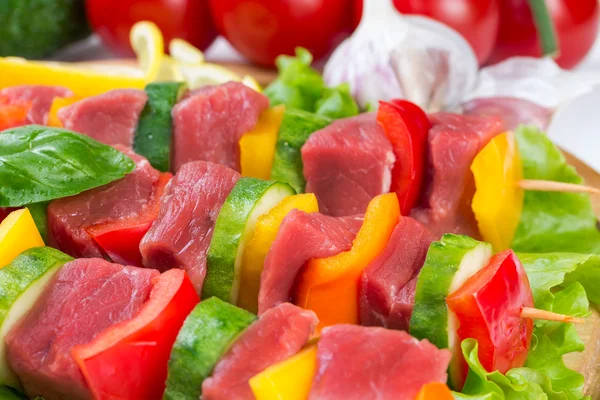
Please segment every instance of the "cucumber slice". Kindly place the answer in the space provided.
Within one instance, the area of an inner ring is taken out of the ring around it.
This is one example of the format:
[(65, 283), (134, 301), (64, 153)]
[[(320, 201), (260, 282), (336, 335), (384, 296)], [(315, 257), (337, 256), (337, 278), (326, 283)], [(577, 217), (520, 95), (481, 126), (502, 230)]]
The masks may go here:
[(449, 368), (450, 382), (455, 383), (460, 373), (460, 341), (457, 336), (458, 321), (455, 315), (449, 311), (445, 301), (446, 297), (458, 289), (472, 276), (487, 265), (493, 253), (492, 246), (488, 243), (480, 242), (465, 236), (446, 234), (437, 242), (431, 243), (424, 265), (419, 274), (416, 288), (414, 308), (410, 322), (410, 334), (419, 339), (427, 339), (439, 348), (449, 348), (454, 354)]
[(168, 375), (163, 400), (184, 400), (201, 398), (201, 390), (203, 381), (210, 376), (215, 366), (219, 360), (240, 333), (244, 331), (257, 318), (253, 314), (215, 298), (211, 298), (198, 304), (186, 319), (176, 339), (168, 365)]
[(187, 87), (183, 82), (156, 82), (148, 84), (145, 88), (148, 100), (140, 116), (134, 139), (134, 151), (138, 154), (146, 157), (153, 167), (162, 172), (168, 172), (170, 169), (170, 162), (172, 127), (172, 117), (171, 112), (173, 107), (181, 97), (185, 91)]
[(49, 247), (36, 247), (23, 252), (8, 265), (0, 270), (0, 384), (7, 385), (19, 389), (20, 385), (18, 379), (10, 369), (6, 357), (4, 338), (9, 331), (31, 308), (50, 280), (64, 264), (72, 260), (72, 258), (59, 251)]
[(243, 253), (247, 243), (252, 238), (258, 217), (277, 205), (283, 198), (296, 194), (291, 186), (285, 183), (263, 180), (255, 178), (240, 178), (225, 201), (216, 221), (213, 235), (207, 254), (207, 272), (202, 291), (202, 298), (217, 297), (232, 304), (237, 304), (240, 284), (239, 280)]
[(333, 121), (326, 117), (300, 110), (294, 109), (286, 109), (283, 119), (280, 126), (271, 173), (271, 179), (288, 183), (295, 189), (297, 193), (304, 193), (306, 182), (303, 172), (303, 166), (301, 154), (301, 149), (312, 133), (325, 127)]

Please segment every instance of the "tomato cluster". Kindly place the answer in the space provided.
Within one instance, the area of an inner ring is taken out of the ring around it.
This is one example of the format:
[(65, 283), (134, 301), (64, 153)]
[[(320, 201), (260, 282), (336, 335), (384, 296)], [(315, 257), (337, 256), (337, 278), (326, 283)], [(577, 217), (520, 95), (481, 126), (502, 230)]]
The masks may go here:
[[(344, 38), (348, 36), (360, 21), (363, 0), (86, 0), (87, 12), (91, 25), (110, 48), (120, 54), (131, 54), (129, 43), (129, 29), (138, 20), (152, 20), (162, 29), (167, 44), (174, 36), (187, 40), (200, 49), (206, 49), (214, 40), (218, 32), (225, 36), (234, 47), (248, 59), (258, 64), (271, 66), (278, 54), (292, 54), (297, 46), (304, 46), (318, 59), (326, 55)], [(397, 9), (402, 13), (426, 15), (455, 28), (472, 45), (481, 64), (497, 62), (512, 56), (540, 56), (540, 47), (528, 0), (394, 0)], [(560, 46), (557, 62), (563, 67), (571, 68), (578, 64), (590, 50), (598, 33), (599, 5), (598, 0), (546, 0), (556, 31)]]

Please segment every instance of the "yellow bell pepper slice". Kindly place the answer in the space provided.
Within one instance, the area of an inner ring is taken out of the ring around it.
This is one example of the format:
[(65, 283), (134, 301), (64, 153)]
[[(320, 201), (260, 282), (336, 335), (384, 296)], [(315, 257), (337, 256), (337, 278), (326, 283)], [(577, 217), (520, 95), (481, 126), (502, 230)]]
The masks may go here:
[(319, 211), (316, 196), (311, 193), (307, 194), (302, 194), (286, 197), (277, 205), (268, 212), (260, 216), (257, 221), (253, 237), (246, 246), (243, 256), (241, 274), (241, 283), (238, 301), (238, 306), (256, 314), (258, 310), (258, 297), (260, 282), (260, 278), (263, 268), (265, 258), (276, 236), (282, 222), (289, 212), (296, 209), (310, 213)]
[(363, 270), (383, 251), (394, 229), (399, 222), (400, 212), (398, 200), (395, 193), (378, 195), (369, 204), (365, 215), (363, 224), (356, 237), (350, 250), (329, 258), (309, 260), (305, 272), (300, 276), (298, 288), (296, 295), (296, 304), (303, 308), (313, 310), (319, 319), (318, 332), (324, 327), (340, 323), (359, 324), (358, 309), (358, 290), (359, 280)]
[(70, 105), (82, 99), (76, 96), (67, 98), (59, 97), (54, 98), (49, 111), (48, 115), (47, 126), (62, 127), (62, 123), (58, 117), (58, 111), (62, 108)]
[(294, 356), (288, 359), (269, 367), (249, 380), (250, 386), (257, 400), (304, 400), (308, 399), (309, 394), (317, 363), (317, 345), (311, 345)]
[(472, 203), (472, 208), (477, 221), (480, 233), (483, 239), (492, 244), (496, 252), (502, 251), (509, 248), (516, 232), (521, 216), (524, 198), (524, 190), (518, 186), (523, 177), (522, 164), (514, 135), (511, 131), (494, 137), (479, 153), (474, 159), (471, 168), (475, 178), (476, 191)]
[(44, 246), (44, 243), (28, 208), (18, 210), (14, 211), (7, 216), (0, 224), (0, 268), (4, 267), (9, 264), (20, 254), (24, 251), (31, 248)]
[(7, 57), (0, 59), (0, 89), (16, 85), (28, 84), (35, 85), (55, 85), (67, 87), (78, 97), (83, 98), (98, 95), (114, 89), (133, 88), (143, 89), (147, 82), (146, 78), (121, 75), (104, 74), (87, 69), (70, 67), (62, 64), (54, 64), (29, 61), (17, 58)]
[(275, 148), (279, 129), (284, 115), (285, 107), (281, 105), (262, 112), (260, 116), (257, 124), (253, 130), (243, 135), (239, 142), (240, 152), (241, 172), (243, 176), (253, 177), (263, 179), (269, 179), (274, 156)]

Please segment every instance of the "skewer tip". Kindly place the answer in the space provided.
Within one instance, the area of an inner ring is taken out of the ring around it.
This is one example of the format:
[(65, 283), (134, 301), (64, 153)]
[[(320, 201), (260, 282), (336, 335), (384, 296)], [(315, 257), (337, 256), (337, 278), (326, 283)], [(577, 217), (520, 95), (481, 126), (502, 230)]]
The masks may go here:
[(557, 192), (580, 193), (584, 193), (600, 195), (600, 189), (594, 187), (578, 184), (569, 183), (552, 181), (523, 179), (518, 182), (518, 186), (524, 190)]
[(583, 324), (586, 321), (582, 318), (574, 317), (566, 315), (555, 313), (549, 311), (543, 310), (527, 307), (523, 307), (520, 314), (521, 317), (531, 319), (562, 322), (569, 323)]

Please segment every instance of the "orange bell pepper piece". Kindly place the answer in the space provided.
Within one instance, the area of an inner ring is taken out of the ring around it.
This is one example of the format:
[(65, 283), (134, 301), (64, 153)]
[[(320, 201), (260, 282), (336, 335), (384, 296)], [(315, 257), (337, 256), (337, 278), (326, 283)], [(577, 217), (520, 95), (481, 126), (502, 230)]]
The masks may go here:
[(62, 123), (58, 117), (58, 111), (62, 108), (72, 104), (83, 99), (80, 97), (75, 96), (67, 98), (60, 97), (56, 97), (53, 101), (50, 109), (48, 115), (47, 125), (57, 127), (63, 127)]
[(438, 382), (435, 382), (424, 385), (414, 400), (453, 400), (454, 398), (449, 388), (443, 383)]
[(358, 324), (358, 287), (360, 276), (369, 263), (383, 251), (400, 217), (400, 211), (398, 199), (395, 193), (378, 195), (369, 203), (362, 226), (356, 237), (350, 250), (328, 258), (314, 259), (308, 262), (305, 271), (300, 277), (295, 299), (295, 303), (303, 308), (313, 310), (317, 315), (320, 321), (317, 331), (327, 326), (343, 323)]

